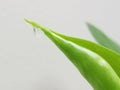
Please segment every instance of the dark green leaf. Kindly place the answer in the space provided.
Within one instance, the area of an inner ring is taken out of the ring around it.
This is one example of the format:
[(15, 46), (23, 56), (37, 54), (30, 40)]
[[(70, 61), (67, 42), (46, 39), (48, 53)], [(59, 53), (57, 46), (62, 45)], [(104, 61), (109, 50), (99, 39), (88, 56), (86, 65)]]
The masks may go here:
[(89, 23), (87, 23), (87, 25), (91, 33), (98, 43), (104, 46), (105, 47), (117, 52), (120, 53), (120, 47), (116, 42), (111, 39), (106, 35), (99, 29), (97, 28), (93, 25)]

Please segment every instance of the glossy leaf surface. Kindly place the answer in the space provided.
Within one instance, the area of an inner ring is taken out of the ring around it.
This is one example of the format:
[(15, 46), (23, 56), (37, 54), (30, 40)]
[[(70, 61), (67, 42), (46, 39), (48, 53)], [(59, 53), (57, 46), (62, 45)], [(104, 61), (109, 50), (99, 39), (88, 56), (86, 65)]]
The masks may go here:
[[(114, 64), (118, 65), (117, 64), (117, 63), (111, 64), (108, 63), (113, 62), (112, 61), (114, 62), (119, 59), (120, 56), (118, 54), (111, 51), (105, 48), (93, 43), (92, 42), (80, 39), (67, 36), (57, 33), (49, 29), (37, 24), (37, 23), (27, 20), (25, 20), (33, 26), (42, 30), (48, 37), (48, 38), (52, 40), (56, 45), (69, 59), (77, 68), (86, 79), (93, 87), (96, 90), (120, 90), (120, 81), (119, 74), (117, 70), (118, 69), (119, 69), (119, 66), (117, 66), (117, 68), (115, 68)], [(108, 51), (106, 53), (109, 57), (109, 54), (114, 56), (113, 57), (110, 61), (109, 60), (108, 59), (112, 58), (110, 57), (105, 58), (104, 54), (103, 56), (104, 51), (101, 51), (102, 50), (100, 49)], [(100, 53), (97, 52), (99, 51), (102, 53)], [(98, 50), (98, 51), (96, 50), (97, 48)], [(113, 68), (114, 66), (114, 70)], [(93, 48), (95, 49), (92, 49)]]

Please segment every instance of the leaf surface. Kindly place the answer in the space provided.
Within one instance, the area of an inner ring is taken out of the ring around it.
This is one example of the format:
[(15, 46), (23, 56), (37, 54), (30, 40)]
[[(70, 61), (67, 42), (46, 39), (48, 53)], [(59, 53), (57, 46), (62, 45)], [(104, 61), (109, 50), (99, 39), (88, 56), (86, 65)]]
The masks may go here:
[[(61, 34), (60, 34), (42, 26), (34, 22), (27, 20), (26, 21), (33, 26), (42, 30), (48, 37), (48, 38), (52, 40), (56, 45), (69, 59), (77, 68), (86, 79), (93, 87), (96, 90), (111, 90), (109, 89), (119, 90), (120, 88), (120, 79), (118, 75), (120, 74), (117, 70), (120, 69), (120, 66), (118, 66), (118, 63), (116, 63), (118, 60), (120, 64), (120, 58), (119, 54), (115, 53), (110, 50), (100, 46), (101, 45), (98, 45), (89, 41), (72, 37)], [(105, 51), (105, 54), (104, 56), (104, 50)], [(105, 57), (106, 54), (108, 56), (106, 57)], [(115, 67), (116, 64), (117, 66)]]

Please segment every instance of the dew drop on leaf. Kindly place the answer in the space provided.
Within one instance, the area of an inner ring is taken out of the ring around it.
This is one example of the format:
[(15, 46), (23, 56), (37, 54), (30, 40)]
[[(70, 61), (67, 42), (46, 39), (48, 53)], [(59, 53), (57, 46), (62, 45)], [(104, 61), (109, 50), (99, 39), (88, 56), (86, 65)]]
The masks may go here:
[(42, 35), (41, 31), (37, 28), (33, 27), (33, 31), (36, 38), (41, 38)]

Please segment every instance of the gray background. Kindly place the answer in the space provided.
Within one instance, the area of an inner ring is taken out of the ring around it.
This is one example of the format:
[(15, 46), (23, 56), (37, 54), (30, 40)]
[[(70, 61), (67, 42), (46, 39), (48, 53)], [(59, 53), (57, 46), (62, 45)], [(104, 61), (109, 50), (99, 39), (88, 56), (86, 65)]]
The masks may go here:
[(62, 33), (69, 35), (74, 36), (94, 41), (87, 28), (85, 24), (86, 22), (90, 22), (101, 28), (107, 34), (114, 39), (119, 42), (120, 16), (120, 0), (0, 0), (0, 90), (92, 90), (91, 86), (87, 82), (79, 73), (77, 69), (72, 64), (56, 47), (52, 42), (41, 33), (39, 35), (40, 38), (36, 38), (33, 32), (32, 27), (24, 22), (24, 18), (28, 18), (35, 21), (56, 31)]

